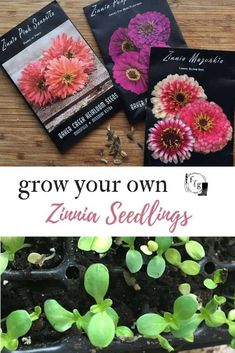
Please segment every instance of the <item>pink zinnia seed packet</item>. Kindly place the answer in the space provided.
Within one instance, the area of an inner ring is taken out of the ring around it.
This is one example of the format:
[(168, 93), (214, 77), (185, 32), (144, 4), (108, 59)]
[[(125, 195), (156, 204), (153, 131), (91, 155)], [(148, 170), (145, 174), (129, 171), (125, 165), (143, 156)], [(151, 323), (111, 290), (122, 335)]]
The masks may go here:
[(102, 53), (106, 66), (112, 77), (117, 89), (127, 115), (128, 120), (132, 124), (146, 117), (146, 104), (148, 93), (149, 65), (151, 47), (169, 47), (173, 46), (186, 47), (186, 44), (179, 29), (169, 6), (166, 0), (157, 1), (147, 0), (138, 3), (133, 6), (133, 0), (128, 0), (117, 2), (110, 0), (102, 0), (84, 8), (85, 14)]
[[(0, 62), (3, 68), (19, 90), (59, 150), (63, 152), (69, 147), (106, 118), (121, 108), (119, 98), (109, 73), (57, 2), (54, 1), (2, 36), (0, 40), (4, 43), (11, 43), (0, 54)], [(18, 29), (27, 27), (28, 31), (22, 34)], [(40, 28), (35, 28), (35, 21), (40, 24)]]
[[(222, 166), (233, 165), (234, 94), (235, 90), (235, 52), (179, 48), (161, 48), (155, 47), (151, 49), (149, 84), (149, 94), (146, 125), (146, 136), (145, 159), (144, 164), (148, 166), (171, 165), (177, 164), (191, 166)], [(187, 142), (183, 137), (188, 137)]]

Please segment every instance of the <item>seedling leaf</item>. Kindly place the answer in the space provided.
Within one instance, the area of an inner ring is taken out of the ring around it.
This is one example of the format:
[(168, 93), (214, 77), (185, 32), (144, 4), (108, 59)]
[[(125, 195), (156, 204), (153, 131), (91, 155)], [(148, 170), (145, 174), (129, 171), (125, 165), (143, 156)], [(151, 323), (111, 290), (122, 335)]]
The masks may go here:
[(185, 244), (185, 248), (189, 256), (193, 259), (198, 261), (205, 257), (205, 251), (203, 247), (199, 242), (192, 240), (191, 240)]
[(158, 256), (154, 256), (149, 262), (147, 268), (147, 272), (148, 276), (156, 279), (161, 277), (165, 270), (166, 265), (165, 262), (164, 258), (160, 255), (156, 255)]
[(11, 337), (16, 339), (20, 337), (25, 335), (30, 329), (32, 325), (32, 322), (30, 316), (27, 311), (23, 310), (17, 310), (10, 313), (6, 319), (6, 321), (7, 335)]
[(185, 295), (190, 294), (191, 288), (191, 287), (189, 283), (183, 283), (179, 285), (179, 290), (182, 295)]
[(87, 333), (90, 341), (92, 345), (99, 348), (103, 348), (108, 346), (113, 340), (115, 335), (115, 326), (113, 321), (111, 317), (104, 311), (96, 314), (92, 317), (88, 325)]
[(10, 253), (14, 253), (21, 249), (24, 245), (25, 237), (1, 237), (1, 240), (3, 248)]
[(2, 252), (4, 253), (0, 253), (0, 274), (2, 274), (5, 270), (7, 267), (9, 260), (8, 253), (6, 252)]
[(208, 327), (219, 327), (226, 323), (226, 318), (225, 313), (221, 310), (217, 309), (214, 313), (209, 315), (205, 317), (205, 322)]
[(208, 278), (204, 280), (203, 283), (205, 287), (211, 290), (215, 289), (216, 287), (217, 289), (217, 284), (211, 279)]
[(143, 264), (143, 259), (141, 254), (139, 251), (130, 249), (127, 253), (126, 256), (126, 264), (128, 268), (131, 273), (135, 273), (138, 272), (141, 268)]
[(195, 276), (199, 274), (200, 272), (200, 265), (196, 262), (191, 260), (187, 260), (183, 262), (182, 262), (180, 266), (180, 268), (184, 273), (188, 275)]
[(117, 337), (121, 337), (119, 338), (126, 337), (134, 337), (134, 332), (133, 334), (132, 330), (125, 326), (118, 326), (116, 329), (115, 333)]
[(106, 309), (106, 313), (110, 316), (114, 323), (115, 327), (117, 327), (119, 319), (119, 317), (117, 313), (113, 308), (110, 307)]
[(172, 330), (171, 331), (174, 337), (178, 338), (182, 338), (189, 342), (194, 342), (194, 333), (203, 320), (201, 314), (194, 314), (191, 318), (187, 320), (179, 321), (179, 329), (175, 330), (174, 329)]
[(171, 264), (175, 266), (179, 267), (181, 263), (181, 255), (179, 251), (175, 249), (171, 248), (169, 249), (165, 252), (165, 254), (166, 260)]
[(156, 338), (160, 333), (164, 331), (168, 324), (167, 323), (165, 319), (161, 316), (157, 314), (151, 313), (147, 314), (145, 314), (138, 318), (137, 322), (137, 326), (138, 332), (147, 338)]
[(73, 313), (63, 308), (56, 300), (50, 299), (44, 303), (44, 311), (48, 321), (55, 330), (59, 332), (64, 332), (71, 328), (74, 323), (75, 323), (75, 319)]
[(194, 295), (188, 294), (189, 295), (185, 295), (181, 296), (175, 300), (174, 304), (173, 315), (179, 320), (187, 320), (189, 319), (195, 314), (199, 307), (199, 304), (196, 299)]
[(100, 263), (95, 263), (97, 264), (93, 264), (86, 270), (84, 280), (84, 284), (86, 292), (94, 298), (97, 303), (98, 304), (99, 304), (103, 301), (104, 297), (105, 296), (108, 289), (109, 283), (109, 274), (108, 269), (104, 265)]
[(174, 351), (174, 348), (172, 347), (167, 339), (160, 335), (158, 335), (158, 338), (157, 336), (160, 345), (161, 347), (169, 352)]
[(234, 339), (235, 337), (235, 322), (229, 322), (229, 333)]
[(155, 237), (155, 241), (157, 242), (158, 246), (158, 251), (162, 251), (160, 252), (163, 253), (172, 245), (173, 239), (172, 237)]

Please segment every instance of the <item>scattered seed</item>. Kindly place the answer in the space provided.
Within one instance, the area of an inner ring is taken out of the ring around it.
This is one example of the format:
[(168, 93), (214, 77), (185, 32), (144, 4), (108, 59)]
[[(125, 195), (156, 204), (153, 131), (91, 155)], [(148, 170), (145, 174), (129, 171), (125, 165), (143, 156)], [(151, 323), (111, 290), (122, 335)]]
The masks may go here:
[(101, 157), (100, 162), (107, 164), (108, 164), (108, 161), (106, 159), (102, 158)]
[(121, 165), (122, 164), (122, 160), (118, 159), (113, 159), (113, 163), (116, 165)]
[(128, 159), (128, 156), (126, 152), (125, 151), (121, 151), (121, 153), (120, 153), (122, 157), (126, 159), (127, 157)]

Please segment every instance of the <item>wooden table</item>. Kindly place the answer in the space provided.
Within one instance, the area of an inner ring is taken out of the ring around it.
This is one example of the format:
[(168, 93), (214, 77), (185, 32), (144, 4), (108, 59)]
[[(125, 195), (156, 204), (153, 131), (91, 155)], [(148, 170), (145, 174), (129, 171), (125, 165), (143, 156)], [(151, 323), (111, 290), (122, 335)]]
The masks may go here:
[[(104, 157), (110, 160), (107, 165), (113, 165), (112, 159), (108, 155), (108, 150), (106, 146), (106, 129), (109, 123), (120, 137), (122, 142), (123, 148), (128, 154), (128, 159), (122, 164), (128, 166), (143, 166), (143, 151), (138, 145), (127, 138), (127, 134), (130, 128), (124, 113), (120, 112), (101, 125), (77, 143), (66, 154), (61, 155), (56, 148), (13, 85), (1, 69), (0, 76), (0, 166), (81, 166), (106, 165), (100, 159), (100, 151), (104, 149)], [(227, 50), (235, 50), (235, 0), (169, 0), (169, 4), (190, 47)], [(49, 0), (0, 0), (0, 36), (44, 6), (48, 4)], [(60, 0), (61, 5), (77, 26), (98, 55), (100, 55), (94, 39), (85, 19), (82, 8), (94, 1), (88, 0)], [(134, 136), (137, 142), (144, 142), (144, 122), (140, 122), (135, 127), (135, 132)]]

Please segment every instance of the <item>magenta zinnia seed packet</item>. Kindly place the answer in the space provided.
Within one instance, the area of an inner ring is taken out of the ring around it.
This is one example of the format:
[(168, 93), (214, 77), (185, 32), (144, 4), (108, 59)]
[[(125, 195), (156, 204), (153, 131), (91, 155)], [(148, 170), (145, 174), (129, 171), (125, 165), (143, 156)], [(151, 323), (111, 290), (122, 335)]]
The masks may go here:
[(181, 48), (157, 48), (151, 48), (151, 56), (149, 76), (149, 97), (147, 109), (146, 128), (145, 166), (170, 166), (174, 165), (203, 166), (228, 166), (233, 165), (234, 110), (235, 100), (235, 52), (191, 49)]
[(120, 104), (119, 99), (109, 74), (107, 70), (94, 53), (82, 36), (56, 1), (55, 1), (44, 8), (1, 37), (0, 62), (2, 66), (25, 99), (60, 151), (64, 151), (109, 115), (115, 113), (119, 108)]
[(166, 0), (147, 0), (143, 1), (135, 0), (102, 0), (84, 8), (84, 12), (103, 55), (104, 61), (118, 91), (129, 121), (132, 124), (145, 117), (148, 87), (148, 77), (150, 54), (151, 47), (170, 47), (174, 46), (183, 47), (187, 47), (184, 40)]

